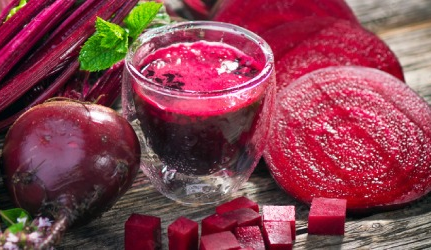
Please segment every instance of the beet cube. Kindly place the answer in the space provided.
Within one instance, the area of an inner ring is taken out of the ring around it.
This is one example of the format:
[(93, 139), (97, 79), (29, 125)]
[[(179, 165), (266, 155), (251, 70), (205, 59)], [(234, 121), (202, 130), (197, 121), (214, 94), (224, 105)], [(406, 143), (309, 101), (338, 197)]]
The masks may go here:
[(265, 221), (286, 221), (290, 223), (291, 230), (292, 236), (292, 240), (296, 240), (296, 228), (295, 211), (295, 207), (293, 206), (281, 206), (265, 205), (262, 209), (262, 220)]
[(199, 227), (198, 223), (194, 221), (184, 217), (180, 217), (168, 226), (168, 232), (169, 250), (197, 250), (198, 248), (199, 237), (199, 233), (198, 229)]
[(259, 226), (247, 226), (243, 227), (237, 227), (235, 230), (235, 235), (239, 242), (241, 247), (244, 249), (251, 248), (249, 249), (260, 250), (265, 250), (265, 245), (261, 231)]
[(313, 198), (309, 214), (308, 223), (308, 234), (327, 235), (344, 235), (345, 229), (346, 209), (347, 203), (347, 199), (323, 198)]
[(161, 249), (161, 219), (158, 217), (148, 215), (136, 214), (132, 214), (125, 223), (125, 250), (144, 249), (152, 250), (153, 249)]
[(222, 232), (201, 236), (200, 246), (200, 250), (234, 250), (239, 249), (241, 248), (239, 243), (234, 234), (230, 231), (225, 231), (223, 232)]
[(256, 225), (257, 226), (261, 226), (262, 217), (259, 213), (250, 208), (242, 208), (230, 211), (220, 214), (225, 218), (237, 221), (237, 226), (252, 226)]
[(237, 225), (237, 220), (235, 219), (228, 218), (218, 214), (213, 214), (204, 218), (201, 223), (201, 235), (204, 235), (216, 233), (224, 231), (229, 231), (233, 232), (234, 229)]
[(267, 221), (263, 223), (263, 235), (267, 249), (272, 250), (276, 250), (280, 249), (287, 250), (292, 249), (292, 244), (293, 246), (291, 235), (290, 227), (290, 223), (286, 221)]
[(228, 202), (223, 203), (216, 207), (216, 213), (221, 214), (230, 211), (242, 208), (250, 208), (257, 212), (259, 212), (259, 207), (257, 203), (247, 198), (247, 197), (242, 196), (237, 198), (236, 198)]

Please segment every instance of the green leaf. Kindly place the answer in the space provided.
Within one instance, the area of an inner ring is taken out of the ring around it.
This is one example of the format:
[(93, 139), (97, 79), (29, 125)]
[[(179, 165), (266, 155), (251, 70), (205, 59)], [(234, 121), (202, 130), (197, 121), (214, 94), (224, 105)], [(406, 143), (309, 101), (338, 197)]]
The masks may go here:
[(107, 69), (117, 62), (121, 60), (125, 57), (128, 48), (127, 39), (120, 43), (118, 43), (111, 48), (108, 48), (106, 45), (102, 46), (103, 40), (107, 38), (96, 34), (88, 39), (81, 50), (79, 57), (81, 69), (91, 71), (89, 72), (94, 72), (102, 70)]
[(122, 27), (99, 18), (96, 21), (96, 31), (84, 44), (80, 51), (79, 58), (81, 69), (93, 72), (104, 70), (109, 68), (119, 61), (125, 58), (131, 41), (129, 38), (136, 39), (154, 18), (158, 13), (159, 9), (164, 5), (162, 3), (148, 2), (143, 2), (134, 7), (124, 21), (126, 28)]
[(7, 228), (9, 232), (16, 234), (16, 233), (21, 232), (23, 231), (25, 227), (24, 223), (17, 223), (12, 225)]
[(157, 14), (159, 10), (163, 5), (162, 3), (150, 2), (144, 2), (137, 5), (129, 14), (125, 19), (124, 22), (129, 31), (131, 39), (136, 39), (144, 30), (151, 22)]
[(105, 48), (120, 50), (117, 52), (127, 52), (128, 45), (127, 38), (128, 40), (128, 35), (126, 30), (120, 26), (116, 24), (108, 22), (98, 17), (96, 21), (96, 29), (98, 33), (97, 35), (100, 36), (100, 45)]
[(107, 69), (117, 62), (124, 58), (128, 49), (128, 32), (120, 26), (106, 21), (98, 17), (96, 21), (96, 33), (86, 41), (80, 52), (79, 58), (81, 66), (81, 69), (93, 72)]
[(20, 208), (12, 208), (14, 209), (2, 210), (0, 211), (0, 215), (4, 224), (8, 227), (10, 226), (18, 223), (18, 219), (20, 218), (21, 219), (27, 217), (27, 221), (29, 221), (32, 219), (31, 218), (30, 214), (26, 211)]
[(11, 9), (7, 16), (5, 20), (7, 20), (13, 16), (15, 14), (23, 7), (27, 4), (27, 0), (20, 0), (19, 4), (15, 7)]

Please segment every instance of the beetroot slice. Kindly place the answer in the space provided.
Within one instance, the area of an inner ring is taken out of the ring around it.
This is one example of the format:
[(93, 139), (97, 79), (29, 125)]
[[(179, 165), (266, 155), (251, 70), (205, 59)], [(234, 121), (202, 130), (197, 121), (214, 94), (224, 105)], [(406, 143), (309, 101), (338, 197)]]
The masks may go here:
[(309, 204), (314, 197), (342, 198), (347, 199), (347, 209), (351, 211), (368, 211), (374, 209), (388, 209), (406, 204), (428, 193), (431, 189), (431, 130), (431, 110), (427, 103), (405, 84), (396, 78), (382, 71), (364, 67), (344, 66), (321, 69), (302, 77), (285, 88), (278, 95), (278, 101), (269, 143), (264, 156), (273, 177), (284, 190), (299, 200)]
[[(277, 79), (277, 89), (278, 91), (286, 86), (299, 77), (312, 71), (330, 66), (335, 66), (352, 65), (369, 67), (379, 69), (389, 73), (404, 81), (404, 77), (402, 68), (396, 56), (386, 44), (378, 37), (374, 34), (357, 25), (341, 20), (331, 23), (327, 19), (328, 26), (308, 38), (291, 50), (286, 52), (282, 58), (276, 61)], [(282, 44), (278, 44), (276, 48), (282, 47)]]
[(270, 46), (274, 54), (275, 61), (277, 61), (284, 56), (287, 52), (291, 50), (304, 41), (313, 36), (317, 34), (323, 29), (334, 24), (338, 19), (331, 17), (308, 17), (288, 22), (284, 22), (265, 31), (260, 33), (260, 35)]
[(323, 3), (318, 0), (285, 1), (281, 0), (256, 0), (252, 1), (234, 0), (223, 1), (215, 7), (211, 16), (212, 20), (232, 23), (246, 28), (254, 32), (259, 33), (279, 24), (312, 16), (325, 17), (333, 17), (339, 19), (347, 20), (355, 23), (359, 23), (351, 8), (342, 0), (328, 0)]

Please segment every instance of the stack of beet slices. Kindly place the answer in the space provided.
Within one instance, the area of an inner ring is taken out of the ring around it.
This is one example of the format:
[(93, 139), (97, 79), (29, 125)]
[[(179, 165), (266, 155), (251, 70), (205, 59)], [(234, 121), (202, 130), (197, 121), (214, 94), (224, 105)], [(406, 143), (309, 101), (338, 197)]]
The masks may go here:
[(347, 210), (361, 212), (372, 209), (397, 207), (417, 199), (431, 190), (431, 111), (427, 103), (403, 82), (385, 72), (370, 68), (342, 66), (344, 67), (330, 67), (312, 72), (300, 78), (282, 90), (278, 96), (278, 106), (274, 116), (274, 122), (269, 145), (265, 153), (265, 159), (274, 178), (285, 191), (305, 203), (310, 203), (313, 197), (322, 197), (343, 198), (347, 200)]
[(408, 203), (428, 193), (431, 189), (431, 111), (427, 103), (405, 84), (402, 68), (396, 56), (381, 39), (361, 26), (353, 12), (343, 0), (304, 0), (298, 1), (276, 0), (224, 0), (217, 3), (212, 12), (212, 20), (232, 23), (247, 28), (263, 37), (273, 49), (277, 74), (277, 107), (274, 114), (271, 136), (264, 157), (275, 180), (286, 192), (299, 200), (309, 204), (314, 197), (342, 198), (347, 200), (347, 211), (365, 211), (394, 208)]

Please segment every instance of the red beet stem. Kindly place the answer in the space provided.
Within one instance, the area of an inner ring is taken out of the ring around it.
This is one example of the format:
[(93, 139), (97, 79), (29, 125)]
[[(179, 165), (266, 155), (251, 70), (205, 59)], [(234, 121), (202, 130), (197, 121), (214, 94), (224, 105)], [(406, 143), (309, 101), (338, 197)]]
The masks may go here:
[(111, 106), (115, 101), (119, 95), (121, 91), (121, 82), (123, 73), (124, 63), (124, 59), (116, 64), (106, 71), (104, 73), (93, 86), (87, 95), (84, 97), (85, 101), (89, 101), (92, 102), (96, 101), (96, 103), (106, 106)]
[(24, 6), (14, 15), (0, 26), (0, 47), (4, 46), (9, 41), (32, 19), (44, 8), (53, 2), (53, 0), (31, 0)]
[(12, 8), (13, 8), (19, 5), (20, 0), (12, 0), (12, 1), (8, 3), (6, 7), (1, 11), (0, 16), (0, 27), (3, 24)]
[(25, 56), (25, 55), (40, 38), (57, 24), (64, 16), (63, 16), (74, 3), (76, 0), (57, 0), (50, 6), (41, 11), (37, 16), (8, 43), (0, 49), (0, 82), (19, 60)]
[(111, 0), (107, 1), (101, 1), (98, 3), (96, 8), (90, 10), (92, 14), (83, 25), (80, 26), (70, 34), (65, 34), (67, 35), (59, 44), (55, 44), (56, 46), (45, 47), (45, 50), (38, 54), (35, 59), (35, 63), (26, 63), (19, 73), (10, 79), (0, 87), (0, 112), (5, 110), (9, 106), (23, 95), (41, 80), (63, 68), (71, 59), (71, 57), (76, 56), (79, 52), (80, 47), (95, 30), (94, 23), (97, 16), (106, 19), (112, 16), (122, 5), (123, 1), (119, 0)]
[(79, 68), (79, 64), (78, 60), (73, 61), (75, 62), (70, 63), (66, 69), (61, 73), (47, 89), (43, 91), (40, 95), (24, 108), (12, 115), (6, 118), (7, 119), (0, 120), (0, 132), (5, 132), (10, 125), (22, 114), (29, 109), (34, 106), (42, 103), (51, 98), (55, 96), (64, 85), (68, 83), (68, 81), (76, 72)]

